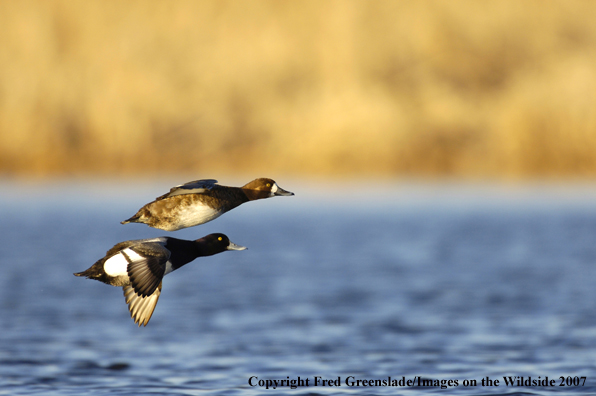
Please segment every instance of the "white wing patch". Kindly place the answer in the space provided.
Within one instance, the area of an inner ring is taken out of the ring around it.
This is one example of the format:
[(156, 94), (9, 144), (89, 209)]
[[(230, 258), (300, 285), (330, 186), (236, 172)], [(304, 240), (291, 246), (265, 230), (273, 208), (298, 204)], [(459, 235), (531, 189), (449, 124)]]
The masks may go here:
[(166, 268), (164, 274), (164, 276), (172, 272), (173, 271), (173, 267), (171, 262), (168, 260), (166, 263)]
[(114, 277), (120, 276), (124, 276), (128, 277), (127, 267), (129, 263), (127, 257), (133, 262), (145, 260), (145, 258), (132, 250), (130, 248), (126, 248), (121, 251), (104, 262), (104, 270), (107, 275)]

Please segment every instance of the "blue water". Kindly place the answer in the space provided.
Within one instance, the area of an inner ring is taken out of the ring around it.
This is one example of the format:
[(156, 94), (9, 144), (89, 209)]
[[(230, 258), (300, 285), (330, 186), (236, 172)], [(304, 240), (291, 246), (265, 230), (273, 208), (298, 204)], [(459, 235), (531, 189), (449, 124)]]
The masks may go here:
[[(182, 180), (131, 185), (110, 182), (0, 183), (0, 258), (0, 395), (249, 395), (422, 394), (511, 395), (596, 394), (596, 186), (532, 186), (379, 184), (359, 181), (353, 185), (312, 184), (279, 180), (281, 186), (297, 193), (295, 197), (282, 197), (246, 204), (206, 225), (171, 233), (136, 224), (119, 225), (144, 204)], [(129, 317), (121, 289), (71, 275), (90, 266), (118, 241), (164, 235), (193, 240), (212, 232), (222, 232), (250, 250), (201, 258), (165, 278), (161, 299), (147, 328), (138, 328)], [(555, 380), (555, 386), (506, 386), (503, 377), (511, 377)], [(309, 387), (265, 389), (266, 380), (309, 379)], [(351, 380), (411, 380), (410, 386), (348, 386)], [(314, 386), (315, 377), (339, 382), (340, 386)], [(482, 386), (481, 380), (489, 377), (500, 385)], [(418, 386), (421, 378), (439, 386)], [(571, 385), (560, 386), (561, 377)]]

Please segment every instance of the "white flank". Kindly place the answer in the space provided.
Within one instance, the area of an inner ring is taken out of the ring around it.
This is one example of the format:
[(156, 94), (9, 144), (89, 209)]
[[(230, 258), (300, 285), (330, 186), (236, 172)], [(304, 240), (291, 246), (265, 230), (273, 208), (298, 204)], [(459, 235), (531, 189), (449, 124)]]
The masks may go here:
[(128, 276), (127, 272), (127, 268), (128, 262), (124, 256), (120, 252), (113, 256), (104, 262), (104, 271), (110, 276), (115, 277), (124, 275)]
[(128, 266), (128, 261), (124, 255), (125, 253), (130, 260), (134, 262), (146, 259), (129, 248), (123, 250), (117, 254), (108, 259), (104, 264), (104, 270), (108, 275), (113, 277), (122, 276), (128, 276), (127, 268)]

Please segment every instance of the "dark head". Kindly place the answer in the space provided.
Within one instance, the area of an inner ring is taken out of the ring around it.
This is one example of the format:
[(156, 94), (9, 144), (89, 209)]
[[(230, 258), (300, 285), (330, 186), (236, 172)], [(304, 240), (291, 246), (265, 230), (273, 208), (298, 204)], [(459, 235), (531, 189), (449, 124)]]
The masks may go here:
[(260, 178), (252, 181), (243, 186), (242, 189), (248, 197), (251, 200), (267, 198), (275, 196), (293, 196), (294, 193), (285, 190), (278, 186), (274, 180), (267, 178)]
[(228, 237), (224, 234), (220, 233), (214, 233), (206, 236), (195, 241), (199, 246), (202, 252), (201, 256), (207, 256), (217, 254), (223, 252), (227, 250), (243, 250), (247, 249), (246, 247), (237, 245), (230, 241)]

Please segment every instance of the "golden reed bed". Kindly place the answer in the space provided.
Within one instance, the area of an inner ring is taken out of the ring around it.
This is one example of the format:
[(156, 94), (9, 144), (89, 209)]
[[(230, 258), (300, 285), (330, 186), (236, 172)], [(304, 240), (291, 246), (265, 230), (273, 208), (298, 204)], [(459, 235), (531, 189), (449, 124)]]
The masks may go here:
[(215, 171), (331, 175), (375, 174), (388, 176), (525, 177), (596, 177), (596, 1), (277, 1), (4, 1), (0, 3), (0, 175), (61, 175), (135, 173), (182, 171), (211, 175)]

